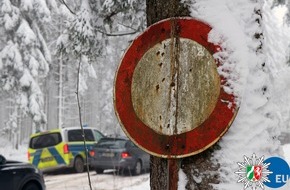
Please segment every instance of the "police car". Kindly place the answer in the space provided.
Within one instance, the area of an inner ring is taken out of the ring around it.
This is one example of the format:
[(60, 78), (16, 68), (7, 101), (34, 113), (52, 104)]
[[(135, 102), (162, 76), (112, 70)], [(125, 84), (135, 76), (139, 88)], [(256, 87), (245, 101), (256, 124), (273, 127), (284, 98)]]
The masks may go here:
[[(80, 127), (72, 127), (68, 128), (56, 129), (43, 132), (36, 133), (31, 135), (29, 144), (28, 153), (28, 158), (29, 162), (35, 166), (43, 171), (47, 171), (62, 168), (73, 168), (75, 172), (79, 173), (83, 172), (86, 164), (86, 154), (83, 141), (82, 130)], [(84, 131), (86, 142), (86, 146), (88, 150), (89, 154), (88, 155), (88, 159), (92, 156), (90, 155), (93, 145), (105, 136), (100, 132), (94, 128), (86, 127)]]

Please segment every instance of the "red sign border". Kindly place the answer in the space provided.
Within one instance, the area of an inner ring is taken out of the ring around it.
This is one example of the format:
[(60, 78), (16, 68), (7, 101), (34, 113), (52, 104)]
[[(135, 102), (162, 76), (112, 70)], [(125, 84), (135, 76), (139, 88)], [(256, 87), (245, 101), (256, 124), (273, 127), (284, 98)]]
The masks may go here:
[[(181, 29), (179, 35), (182, 38), (186, 38), (195, 41), (206, 48), (212, 54), (221, 51), (221, 47), (208, 41), (208, 35), (212, 28), (207, 24), (198, 20), (188, 17), (172, 18), (163, 20), (152, 25), (133, 41), (124, 55), (115, 76), (114, 97), (114, 101), (115, 111), (118, 118), (124, 131), (129, 138), (142, 149), (151, 154), (159, 157), (170, 158), (180, 158), (198, 154), (216, 143), (228, 129), (236, 116), (238, 110), (234, 96), (225, 92), (222, 87), (220, 89), (220, 94), (216, 105), (210, 116), (199, 126), (190, 131), (181, 134), (168, 136), (160, 134), (144, 124), (138, 117), (134, 110), (131, 95), (131, 89), (134, 70), (137, 65), (144, 54), (157, 43), (160, 43), (164, 40), (170, 38), (171, 30), (171, 26), (173, 22)], [(221, 85), (226, 84), (226, 79), (220, 76)], [(214, 61), (219, 65), (218, 59)], [(231, 106), (229, 109), (229, 102)]]

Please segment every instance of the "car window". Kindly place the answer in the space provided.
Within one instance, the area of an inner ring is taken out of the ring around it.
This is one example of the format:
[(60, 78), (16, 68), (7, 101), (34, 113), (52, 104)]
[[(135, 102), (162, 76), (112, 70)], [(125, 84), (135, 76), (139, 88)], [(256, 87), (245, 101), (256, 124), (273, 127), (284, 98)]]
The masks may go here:
[(6, 162), (6, 158), (2, 155), (0, 155), (0, 165), (4, 165)]
[(105, 148), (124, 148), (126, 143), (126, 140), (122, 140), (106, 139), (101, 139), (97, 145), (96, 146), (96, 147)]
[(31, 147), (29, 148), (38, 149), (53, 146), (54, 146), (60, 143), (62, 140), (60, 133), (48, 133), (50, 134), (45, 134), (31, 138), (29, 146)]
[(96, 141), (98, 141), (102, 138), (104, 137), (103, 134), (102, 135), (99, 131), (95, 130), (94, 129), (95, 138), (96, 136)]
[[(75, 130), (69, 130), (68, 133), (68, 141), (71, 142), (79, 141), (83, 141), (82, 131), (81, 129), (77, 129)], [(93, 130), (88, 129), (84, 129), (84, 130), (86, 141), (95, 141), (92, 131)]]
[(134, 148), (138, 147), (131, 141), (127, 141), (126, 146), (127, 147), (136, 147)]

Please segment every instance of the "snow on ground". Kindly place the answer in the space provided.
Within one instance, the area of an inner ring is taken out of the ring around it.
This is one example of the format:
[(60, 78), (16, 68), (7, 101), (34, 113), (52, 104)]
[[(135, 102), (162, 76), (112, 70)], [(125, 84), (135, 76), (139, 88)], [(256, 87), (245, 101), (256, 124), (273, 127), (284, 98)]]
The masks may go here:
[[(90, 172), (93, 190), (145, 190), (150, 189), (149, 184), (149, 174), (147, 173), (143, 174), (139, 176), (130, 176), (129, 174), (125, 175), (115, 175), (109, 172), (110, 173), (101, 174), (97, 175), (94, 171)], [(86, 172), (79, 174), (63, 172), (57, 172), (59, 173), (45, 174), (44, 176), (47, 190), (89, 190), (88, 180)], [(0, 154), (4, 155), (7, 159), (25, 162), (27, 162), (27, 149), (28, 145), (20, 145), (18, 150), (14, 149), (9, 142), (0, 139)]]
[[(113, 175), (113, 173), (97, 174), (94, 172), (90, 172), (92, 188), (94, 190), (144, 190), (149, 189), (149, 175), (148, 173), (137, 176), (126, 176)], [(88, 183), (87, 173), (82, 173), (80, 174), (53, 174), (45, 175), (45, 181), (47, 189), (48, 190), (90, 190)]]
[(19, 161), (26, 162), (28, 162), (27, 151), (28, 146), (26, 145), (20, 145), (19, 149), (18, 150), (14, 149), (8, 141), (4, 141), (3, 139), (0, 139), (0, 154), (4, 155), (6, 158), (7, 159)]
[[(106, 173), (97, 175), (94, 171), (90, 172), (93, 190), (150, 190), (150, 180), (148, 172), (139, 176), (121, 175), (113, 175), (113, 173), (109, 171)], [(89, 190), (88, 180), (87, 173), (83, 173), (79, 174), (63, 172), (61, 173), (45, 174), (45, 181), (47, 190)], [(13, 149), (9, 143), (0, 140), (0, 153), (9, 159), (27, 162), (27, 146), (25, 145), (20, 146), (19, 150)], [(283, 148), (285, 159), (290, 166), (290, 144), (285, 144)], [(184, 185), (180, 185), (179, 190), (182, 190), (185, 184), (186, 179), (182, 172), (179, 175), (182, 180), (178, 183)], [(284, 187), (285, 189), (289, 188), (290, 182), (287, 183), (288, 187)], [(228, 187), (225, 183), (226, 188), (230, 190), (230, 183)], [(279, 188), (282, 190), (284, 188)]]

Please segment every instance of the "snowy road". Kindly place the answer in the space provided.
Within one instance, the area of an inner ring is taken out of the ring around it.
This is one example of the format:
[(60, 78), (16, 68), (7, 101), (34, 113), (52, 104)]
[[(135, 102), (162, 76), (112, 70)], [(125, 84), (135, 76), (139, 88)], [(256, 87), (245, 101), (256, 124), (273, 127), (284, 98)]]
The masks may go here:
[[(149, 174), (147, 173), (139, 176), (121, 175), (113, 175), (112, 173), (98, 174), (94, 172), (90, 172), (91, 177), (91, 181), (93, 190), (144, 190), (149, 189)], [(87, 173), (85, 172), (80, 174), (69, 173), (51, 174), (45, 174), (44, 179), (45, 177), (45, 183), (48, 190), (90, 190), (88, 180)]]

